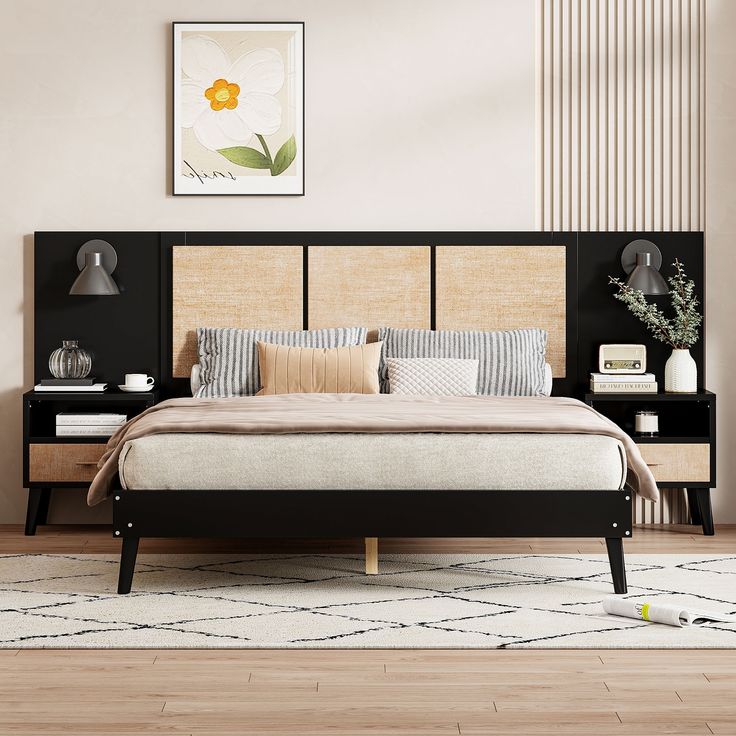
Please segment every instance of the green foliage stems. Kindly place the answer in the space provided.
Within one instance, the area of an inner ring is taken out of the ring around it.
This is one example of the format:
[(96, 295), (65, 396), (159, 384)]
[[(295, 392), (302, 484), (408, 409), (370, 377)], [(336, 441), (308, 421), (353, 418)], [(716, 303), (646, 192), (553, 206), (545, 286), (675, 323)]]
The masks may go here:
[(624, 303), (634, 316), (641, 320), (656, 339), (676, 349), (688, 349), (699, 340), (699, 328), (702, 323), (703, 318), (698, 310), (699, 302), (695, 294), (695, 283), (687, 278), (683, 264), (676, 258), (673, 264), (675, 271), (674, 275), (668, 278), (671, 300), (674, 316), (669, 319), (656, 304), (649, 303), (642, 292), (629, 287), (619, 279), (609, 276), (609, 283), (617, 286), (619, 290), (614, 297)]

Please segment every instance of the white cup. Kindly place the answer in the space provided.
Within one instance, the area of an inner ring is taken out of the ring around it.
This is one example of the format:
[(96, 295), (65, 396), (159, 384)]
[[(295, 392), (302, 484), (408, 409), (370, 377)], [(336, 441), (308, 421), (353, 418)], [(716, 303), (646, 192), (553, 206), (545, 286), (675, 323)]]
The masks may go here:
[(125, 374), (125, 386), (132, 388), (144, 388), (151, 385), (155, 382), (154, 378), (146, 374), (138, 373), (132, 373), (128, 374)]

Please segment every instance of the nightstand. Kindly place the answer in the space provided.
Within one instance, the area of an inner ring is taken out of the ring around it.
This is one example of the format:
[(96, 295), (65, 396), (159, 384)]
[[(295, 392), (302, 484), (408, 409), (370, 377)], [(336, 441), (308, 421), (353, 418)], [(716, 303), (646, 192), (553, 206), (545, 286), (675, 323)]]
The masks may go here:
[(28, 391), (23, 396), (24, 443), (23, 474), (24, 487), (28, 488), (28, 499), (25, 535), (35, 535), (37, 524), (46, 524), (52, 489), (85, 488), (97, 473), (97, 463), (105, 450), (108, 437), (88, 436), (56, 437), (56, 414), (60, 412), (102, 412), (125, 413), (129, 419), (155, 404), (160, 399), (156, 390), (143, 393), (125, 393), (117, 391), (107, 391), (99, 393), (69, 392), (46, 392)]
[[(665, 488), (687, 488), (691, 522), (702, 526), (704, 535), (714, 535), (710, 490), (715, 485), (716, 469), (716, 394), (703, 390), (695, 393), (681, 394), (662, 393), (654, 394), (623, 394), (585, 393), (585, 402), (612, 420), (636, 441), (659, 486)], [(636, 411), (644, 409), (655, 410), (659, 416), (659, 435), (652, 437), (636, 435), (634, 424)]]

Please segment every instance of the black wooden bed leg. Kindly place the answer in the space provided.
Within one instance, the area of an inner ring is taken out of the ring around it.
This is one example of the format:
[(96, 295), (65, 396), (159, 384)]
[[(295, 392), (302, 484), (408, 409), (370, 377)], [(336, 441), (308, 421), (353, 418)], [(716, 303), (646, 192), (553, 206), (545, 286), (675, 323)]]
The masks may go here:
[(50, 500), (51, 488), (31, 488), (28, 492), (28, 498), (25, 528), (25, 535), (30, 536), (35, 535), (38, 524), (46, 524)]
[(613, 581), (615, 594), (623, 594), (627, 592), (623, 540), (618, 538), (606, 538), (606, 544)]
[(698, 505), (696, 489), (687, 489), (688, 504), (690, 515), (692, 525), (700, 526), (702, 522)]
[(118, 594), (128, 594), (131, 590), (133, 577), (139, 542), (139, 538), (135, 537), (127, 537), (122, 540), (122, 546), (119, 571), (118, 590)]
[(694, 490), (696, 497), (696, 505), (702, 525), (704, 535), (709, 536), (714, 535), (714, 526), (713, 522), (711, 501), (710, 494), (710, 488), (699, 488)]

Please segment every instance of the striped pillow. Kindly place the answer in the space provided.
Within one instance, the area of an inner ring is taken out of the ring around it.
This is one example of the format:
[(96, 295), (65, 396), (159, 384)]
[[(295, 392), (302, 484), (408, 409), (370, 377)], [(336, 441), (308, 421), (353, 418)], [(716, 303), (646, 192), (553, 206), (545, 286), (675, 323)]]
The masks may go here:
[(477, 359), (479, 364), (477, 393), (483, 395), (514, 396), (532, 396), (545, 395), (545, 353), (547, 341), (547, 331), (540, 329), (523, 329), (504, 331), (437, 331), (420, 329), (383, 327), (379, 329), (378, 339), (384, 342), (380, 371), (381, 389), (383, 393), (390, 392), (386, 358), (444, 358)]
[(375, 343), (336, 348), (304, 348), (279, 345), (257, 341), (262, 388), (257, 395), (267, 395), (297, 393), (344, 393), (379, 394), (378, 371), (381, 353), (381, 343)]
[(362, 327), (339, 328), (305, 331), (290, 331), (230, 328), (209, 328), (199, 327), (197, 333), (201, 384), (196, 394), (197, 398), (213, 398), (254, 395), (261, 389), (258, 366), (257, 341), (301, 347), (330, 348), (357, 345), (366, 342), (367, 329)]

